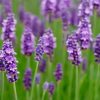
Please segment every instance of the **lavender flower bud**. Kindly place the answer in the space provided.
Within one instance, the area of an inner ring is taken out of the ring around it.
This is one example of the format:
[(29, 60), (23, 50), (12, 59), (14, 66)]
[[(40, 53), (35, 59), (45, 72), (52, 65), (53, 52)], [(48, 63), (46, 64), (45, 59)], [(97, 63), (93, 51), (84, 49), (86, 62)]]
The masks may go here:
[(45, 16), (47, 20), (50, 20), (48, 21), (52, 20), (53, 15), (55, 10), (56, 0), (42, 0), (41, 5), (41, 7), (42, 11), (41, 11), (43, 16)]
[(92, 1), (94, 8), (98, 9), (100, 6), (100, 0), (92, 0)]
[(3, 57), (5, 68), (7, 78), (9, 81), (10, 82), (15, 82), (18, 78), (18, 74), (19, 72), (17, 70), (17, 65), (16, 65), (18, 61), (17, 61), (15, 56), (16, 52), (15, 54), (12, 44), (13, 43), (8, 40), (6, 40), (5, 42), (4, 40), (3, 47), (4, 57)]
[(92, 15), (93, 6), (92, 3), (87, 0), (82, 0), (82, 2), (80, 4), (78, 9), (79, 9), (78, 15), (81, 17), (88, 17)]
[(53, 96), (54, 92), (55, 87), (53, 83), (49, 83), (48, 89), (48, 93), (49, 92), (51, 96), (52, 94)]
[(3, 6), (4, 6), (4, 10), (7, 15), (11, 13), (12, 13), (12, 4), (11, 0), (2, 0)]
[(16, 37), (15, 36), (15, 29), (16, 21), (14, 17), (14, 14), (9, 14), (7, 18), (3, 21), (2, 34), (2, 39), (5, 40), (9, 39), (11, 41), (15, 41)]
[(90, 46), (90, 44), (92, 40), (92, 35), (91, 24), (90, 24), (88, 19), (82, 19), (84, 20), (80, 21), (79, 26), (76, 32), (76, 35), (81, 47), (81, 49), (88, 49)]
[(53, 30), (47, 29), (41, 39), (42, 42), (44, 47), (44, 53), (45, 53), (50, 56), (53, 54), (54, 48), (56, 48), (56, 39), (53, 34), (52, 31)]
[(68, 55), (68, 59), (72, 61), (72, 64), (79, 65), (80, 65), (81, 61), (82, 63), (81, 51), (75, 36), (74, 35), (70, 35), (72, 36), (69, 36), (66, 42), (66, 44)]
[(39, 71), (42, 73), (46, 71), (46, 60), (42, 59), (39, 64)]
[(35, 82), (36, 84), (40, 84), (40, 73), (37, 73), (35, 78)]
[(33, 34), (32, 33), (31, 29), (29, 27), (25, 27), (24, 32), (22, 36), (21, 43), (22, 41), (22, 43), (21, 47), (22, 51), (23, 54), (28, 56), (32, 55), (32, 54), (34, 51), (35, 46), (34, 48), (35, 42), (35, 38)]
[(56, 81), (60, 81), (62, 78), (63, 73), (62, 68), (62, 64), (57, 64), (56, 69), (54, 73), (56, 80)]
[(95, 61), (98, 63), (100, 63), (100, 34), (99, 34), (96, 39), (94, 45), (94, 51)]
[(48, 90), (49, 84), (48, 82), (45, 82), (43, 86), (43, 88), (46, 92)]
[(25, 72), (23, 81), (25, 89), (28, 90), (30, 90), (32, 83), (32, 72), (30, 68), (27, 68)]
[(5, 71), (4, 62), (3, 60), (4, 54), (2, 50), (0, 50), (0, 71)]

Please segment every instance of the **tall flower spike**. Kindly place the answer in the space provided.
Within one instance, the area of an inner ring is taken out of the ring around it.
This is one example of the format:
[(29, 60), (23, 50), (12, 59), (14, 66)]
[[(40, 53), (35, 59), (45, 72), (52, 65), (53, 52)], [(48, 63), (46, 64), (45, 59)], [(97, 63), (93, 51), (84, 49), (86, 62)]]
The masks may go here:
[(27, 68), (25, 72), (23, 81), (25, 89), (28, 90), (30, 90), (32, 83), (32, 72), (30, 68)]
[(76, 32), (76, 35), (81, 47), (81, 49), (88, 49), (89, 48), (92, 41), (92, 34), (91, 25), (89, 19), (82, 19), (84, 20), (80, 21), (79, 26)]
[(74, 64), (78, 66), (78, 64), (79, 66), (82, 61), (81, 52), (79, 45), (75, 36), (73, 35), (70, 36), (68, 36), (68, 38), (66, 42), (66, 44), (68, 55), (68, 59), (72, 61), (72, 64)]
[(4, 55), (4, 53), (1, 49), (0, 51), (0, 71), (5, 71), (4, 63), (3, 59)]
[(42, 41), (44, 48), (44, 53), (45, 53), (50, 56), (53, 54), (54, 48), (56, 48), (56, 38), (55, 38), (51, 29), (47, 29), (42, 37), (41, 41)]
[(15, 31), (16, 21), (14, 17), (14, 14), (10, 13), (7, 17), (3, 22), (2, 31), (2, 39), (4, 40), (8, 40), (9, 39), (11, 41), (15, 41), (16, 37), (15, 36)]
[(55, 87), (53, 83), (49, 83), (48, 90), (49, 94), (52, 95), (54, 94)]
[(39, 71), (42, 73), (46, 71), (46, 60), (42, 59), (39, 64)]
[(43, 16), (45, 16), (45, 18), (49, 21), (51, 21), (55, 10), (56, 0), (42, 0), (41, 5), (41, 7), (42, 11), (41, 11)]
[(33, 54), (31, 53), (33, 53), (35, 49), (34, 50), (35, 46), (34, 48), (35, 42), (35, 38), (33, 34), (32, 33), (31, 29), (30, 28), (26, 26), (24, 30), (24, 33), (22, 35), (22, 40), (21, 38), (22, 45), (21, 46), (22, 52), (23, 54), (29, 56)]
[(16, 53), (14, 51), (12, 44), (13, 43), (8, 40), (6, 40), (5, 42), (4, 40), (3, 47), (4, 57), (3, 57), (5, 68), (7, 78), (9, 81), (10, 82), (15, 82), (18, 78), (18, 74), (19, 72), (17, 70), (17, 64), (18, 60), (17, 62), (15, 55)]
[(94, 51), (95, 61), (98, 63), (100, 63), (100, 34), (99, 34), (96, 39), (94, 45)]
[(63, 73), (62, 68), (62, 64), (57, 64), (56, 69), (54, 73), (54, 74), (56, 81), (60, 81), (62, 78)]
[(40, 73), (37, 73), (35, 78), (35, 82), (36, 84), (40, 84)]

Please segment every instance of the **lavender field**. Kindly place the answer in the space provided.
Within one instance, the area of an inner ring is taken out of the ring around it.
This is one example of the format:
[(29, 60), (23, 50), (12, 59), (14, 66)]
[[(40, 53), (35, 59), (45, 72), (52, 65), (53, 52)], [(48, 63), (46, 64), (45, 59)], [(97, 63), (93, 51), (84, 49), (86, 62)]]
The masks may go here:
[(0, 0), (0, 59), (0, 100), (100, 100), (100, 41), (100, 0)]

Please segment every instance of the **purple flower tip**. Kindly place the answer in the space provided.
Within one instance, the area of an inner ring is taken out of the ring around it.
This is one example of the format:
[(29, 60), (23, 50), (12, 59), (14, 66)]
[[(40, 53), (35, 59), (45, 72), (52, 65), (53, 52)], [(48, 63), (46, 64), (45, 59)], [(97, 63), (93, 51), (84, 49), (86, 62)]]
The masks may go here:
[(48, 82), (45, 82), (43, 86), (43, 88), (45, 91), (48, 90), (49, 84)]
[(49, 83), (48, 89), (48, 93), (49, 92), (51, 96), (52, 94), (53, 96), (54, 92), (55, 87), (53, 83)]
[(38, 84), (40, 83), (40, 73), (37, 73), (35, 79), (35, 83)]
[(27, 68), (25, 72), (23, 82), (24, 82), (24, 86), (26, 90), (30, 90), (32, 82), (32, 72), (30, 68)]
[(54, 73), (56, 80), (56, 81), (60, 81), (62, 78), (63, 73), (62, 68), (62, 64), (57, 64), (57, 65), (56, 69)]

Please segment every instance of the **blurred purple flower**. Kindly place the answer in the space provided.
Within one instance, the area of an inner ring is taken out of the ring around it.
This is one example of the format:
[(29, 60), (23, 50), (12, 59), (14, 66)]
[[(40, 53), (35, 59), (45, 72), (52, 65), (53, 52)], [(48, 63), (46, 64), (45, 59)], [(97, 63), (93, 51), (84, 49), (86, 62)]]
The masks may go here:
[(46, 60), (42, 59), (39, 64), (39, 71), (43, 73), (44, 72), (46, 71)]
[(82, 50), (83, 49), (88, 49), (90, 46), (92, 39), (92, 34), (91, 25), (89, 19), (84, 19), (80, 21), (79, 24), (78, 28), (76, 32), (77, 39), (79, 42)]
[(49, 84), (48, 82), (45, 82), (43, 86), (43, 88), (46, 92), (48, 90)]
[(56, 79), (56, 81), (60, 81), (62, 78), (63, 73), (62, 68), (62, 64), (57, 64), (56, 69), (54, 73), (54, 75)]
[(0, 71), (5, 71), (4, 62), (3, 60), (4, 54), (3, 50), (0, 50)]
[(5, 68), (7, 78), (9, 81), (10, 82), (15, 82), (18, 78), (18, 74), (19, 72), (17, 70), (17, 64), (18, 60), (17, 62), (15, 55), (16, 53), (14, 51), (12, 44), (13, 43), (8, 40), (6, 40), (5, 42), (4, 40), (3, 47), (4, 57), (3, 57)]
[(100, 6), (100, 0), (94, 0), (90, 1), (93, 3), (94, 8), (98, 9)]
[(53, 83), (49, 83), (48, 90), (48, 91), (50, 94), (51, 95), (55, 94), (54, 93), (55, 87)]
[(14, 42), (16, 38), (15, 33), (16, 19), (15, 21), (14, 14), (11, 14), (11, 12), (3, 22), (2, 31), (2, 39), (4, 40), (8, 40), (9, 38), (9, 40)]
[(26, 26), (24, 30), (24, 33), (22, 35), (22, 40), (21, 38), (22, 45), (21, 46), (22, 52), (23, 54), (28, 56), (32, 55), (32, 54), (35, 50), (35, 38), (33, 34), (32, 35), (32, 30), (28, 27)]
[(95, 42), (94, 43), (94, 51), (95, 61), (98, 63), (100, 63), (100, 33), (96, 38)]
[(35, 82), (36, 84), (40, 84), (40, 77), (41, 77), (40, 73), (37, 73), (35, 78)]
[(30, 68), (27, 68), (25, 72), (23, 81), (25, 89), (28, 90), (30, 90), (32, 83), (32, 72)]
[(68, 55), (68, 59), (72, 61), (72, 63), (78, 66), (78, 64), (79, 66), (82, 61), (82, 56), (80, 48), (76, 38), (74, 35), (70, 35), (72, 36), (68, 36), (68, 38), (66, 42), (66, 44)]

